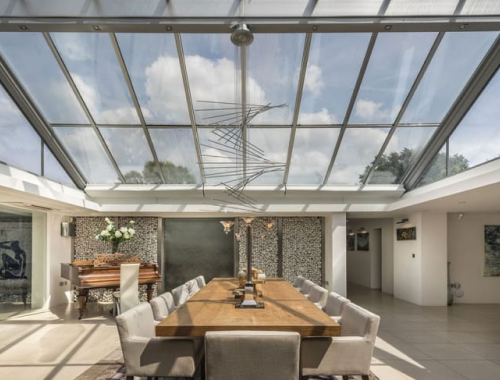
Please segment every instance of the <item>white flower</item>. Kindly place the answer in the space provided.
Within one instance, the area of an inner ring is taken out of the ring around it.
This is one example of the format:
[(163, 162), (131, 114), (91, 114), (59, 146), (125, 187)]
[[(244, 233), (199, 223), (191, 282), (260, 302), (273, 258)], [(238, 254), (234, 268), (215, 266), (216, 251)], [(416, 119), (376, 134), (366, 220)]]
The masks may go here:
[(106, 237), (110, 235), (108, 231), (109, 230), (104, 230), (101, 232), (101, 236)]
[(105, 221), (108, 223), (110, 223), (110, 219), (107, 217), (106, 216)]
[(116, 231), (115, 233), (115, 237), (118, 238), (122, 237), (122, 233), (120, 231)]
[(123, 235), (126, 240), (130, 239), (131, 235), (127, 232), (125, 232), (124, 235)]
[(135, 223), (132, 219), (129, 223), (132, 225), (136, 224)]
[(100, 236), (101, 235), (96, 235), (95, 238), (97, 240), (99, 240)]
[(121, 226), (120, 231), (123, 233), (127, 232), (127, 227), (122, 227)]
[(111, 224), (107, 226), (106, 229), (107, 231), (111, 231), (113, 228), (113, 224), (112, 226)]
[(128, 232), (131, 236), (135, 234), (135, 230), (131, 228), (130, 229), (129, 227)]

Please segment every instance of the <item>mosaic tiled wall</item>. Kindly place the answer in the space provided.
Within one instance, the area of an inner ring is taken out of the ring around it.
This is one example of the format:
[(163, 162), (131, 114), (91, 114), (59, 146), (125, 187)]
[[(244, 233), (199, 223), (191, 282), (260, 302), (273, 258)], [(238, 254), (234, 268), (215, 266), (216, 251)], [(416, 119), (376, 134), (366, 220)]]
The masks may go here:
[[(136, 232), (134, 238), (124, 243), (119, 246), (119, 252), (133, 254), (138, 254), (143, 262), (150, 262), (157, 263), (158, 237), (158, 218), (150, 217), (131, 218), (129, 217), (108, 217), (115, 222), (116, 227), (120, 227), (127, 226), (130, 220), (134, 220), (135, 223), (134, 228)], [(112, 247), (110, 242), (102, 242), (95, 239), (96, 234), (106, 227), (106, 223), (103, 217), (76, 217), (75, 221), (76, 235), (74, 239), (74, 260), (92, 260), (95, 253), (112, 253)], [(89, 297), (89, 301), (112, 301), (112, 290), (97, 289), (90, 291)], [(141, 286), (141, 300), (145, 300), (145, 286)]]
[[(276, 218), (257, 218), (251, 223), (252, 233), (252, 265), (256, 268), (263, 270), (267, 277), (278, 277), (278, 231)], [(239, 266), (240, 270), (246, 268), (247, 254), (246, 256), (247, 240), (247, 230), (245, 222), (239, 218), (239, 229), (240, 233), (239, 248)], [(267, 229), (265, 222), (274, 222), (273, 228)]]
[[(292, 282), (297, 275), (301, 275), (318, 284), (322, 282), (322, 255), (323, 250), (321, 218), (313, 217), (296, 217), (292, 218), (282, 218), (282, 277)], [(252, 260), (253, 266), (263, 270), (267, 277), (275, 277), (279, 275), (278, 227), (277, 218), (256, 218), (252, 223)], [(240, 231), (239, 250), (239, 268), (246, 268), (246, 229), (244, 221), (240, 219), (239, 224)], [(270, 230), (266, 227), (265, 222), (272, 221), (276, 222)]]
[(283, 277), (292, 282), (297, 275), (301, 275), (317, 284), (321, 284), (322, 276), (322, 225), (321, 218), (308, 217), (306, 218), (283, 218)]

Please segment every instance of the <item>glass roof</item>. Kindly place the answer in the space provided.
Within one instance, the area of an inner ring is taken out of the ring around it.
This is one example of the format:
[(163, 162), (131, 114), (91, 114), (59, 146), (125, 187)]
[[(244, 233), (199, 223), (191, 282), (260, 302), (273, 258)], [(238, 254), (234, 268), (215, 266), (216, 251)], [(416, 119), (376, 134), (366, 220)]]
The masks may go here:
[[(442, 124), (498, 37), (498, 32), (387, 32), (374, 33), (255, 33), (253, 43), (243, 50), (231, 43), (229, 33), (70, 33), (0, 32), (0, 54), (28, 97), (52, 131), (55, 139), (87, 184), (207, 184), (236, 183), (245, 175), (254, 175), (251, 183), (257, 185), (325, 185), (400, 184), (421, 158)], [(494, 123), (500, 116), (492, 105), (500, 90), (498, 74), (491, 82), (439, 154), (463, 155), (470, 166), (496, 158), (499, 135)], [(0, 152), (0, 160), (64, 183), (72, 182), (48, 148), (43, 143), (6, 92), (0, 88), (0, 129), (12, 130), (26, 153), (16, 155)], [(471, 133), (478, 140), (478, 129), (483, 137), (481, 153), (470, 148)], [(44, 157), (45, 168), (23, 157)], [(2, 145), (8, 144), (7, 137), (1, 134)]]

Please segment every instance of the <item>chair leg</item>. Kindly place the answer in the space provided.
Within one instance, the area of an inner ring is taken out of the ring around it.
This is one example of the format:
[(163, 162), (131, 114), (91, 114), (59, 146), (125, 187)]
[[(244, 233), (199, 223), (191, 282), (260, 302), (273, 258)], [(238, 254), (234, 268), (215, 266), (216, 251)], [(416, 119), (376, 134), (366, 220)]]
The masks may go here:
[(347, 375), (342, 375), (342, 379), (344, 380), (348, 380), (349, 378), (349, 376)]
[(131, 376), (127, 375), (126, 378), (126, 380), (134, 380), (134, 376)]
[(369, 375), (362, 375), (361, 378), (362, 376), (362, 380), (369, 380)]

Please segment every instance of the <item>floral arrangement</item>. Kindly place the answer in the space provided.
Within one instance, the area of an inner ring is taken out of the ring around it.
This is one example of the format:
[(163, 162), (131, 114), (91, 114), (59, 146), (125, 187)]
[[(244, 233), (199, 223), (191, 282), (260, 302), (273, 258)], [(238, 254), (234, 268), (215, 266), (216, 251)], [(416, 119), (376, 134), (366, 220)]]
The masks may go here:
[(97, 229), (96, 240), (107, 242), (111, 242), (113, 246), (113, 253), (117, 252), (119, 244), (123, 242), (127, 241), (133, 238), (135, 234), (135, 230), (134, 228), (135, 222), (132, 220), (129, 221), (128, 226), (117, 229), (114, 222), (107, 217), (106, 216), (105, 220), (107, 224), (106, 228), (99, 232)]

